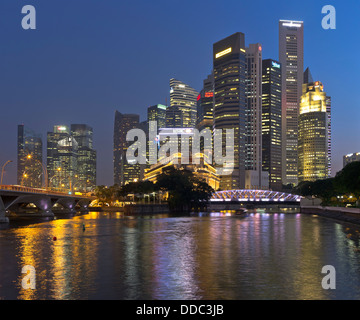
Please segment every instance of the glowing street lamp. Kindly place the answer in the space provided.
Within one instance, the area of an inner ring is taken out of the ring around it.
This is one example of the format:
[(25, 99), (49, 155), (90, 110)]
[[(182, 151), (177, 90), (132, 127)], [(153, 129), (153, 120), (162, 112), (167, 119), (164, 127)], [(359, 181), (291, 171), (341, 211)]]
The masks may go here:
[[(37, 159), (34, 159), (34, 160), (40, 164), (43, 170), (45, 182), (45, 188), (47, 191), (48, 187), (48, 173), (46, 168), (42, 162)], [(28, 154), (26, 157), (28, 160), (33, 159), (33, 158), (31, 154)]]
[(1, 173), (1, 178), (0, 185), (2, 185), (3, 179), (3, 175), (5, 166), (10, 163), (14, 161), (11, 160), (9, 160), (3, 165)]

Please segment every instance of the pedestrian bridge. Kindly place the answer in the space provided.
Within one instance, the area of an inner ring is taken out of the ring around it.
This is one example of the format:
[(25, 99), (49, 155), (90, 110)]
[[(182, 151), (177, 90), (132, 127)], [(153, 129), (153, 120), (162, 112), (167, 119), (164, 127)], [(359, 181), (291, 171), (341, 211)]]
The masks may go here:
[(54, 211), (57, 210), (71, 213), (76, 212), (76, 208), (81, 209), (86, 209), (94, 197), (84, 195), (70, 192), (66, 193), (47, 189), (40, 189), (9, 185), (0, 185), (0, 223), (9, 221), (8, 217), (10, 212), (12, 212), (17, 215), (24, 216), (54, 217)]
[(213, 193), (210, 200), (212, 208), (217, 205), (231, 204), (235, 205), (242, 204), (251, 204), (255, 205), (260, 204), (265, 205), (269, 204), (288, 205), (300, 205), (301, 196), (283, 192), (276, 191), (262, 190), (254, 190), (244, 189), (240, 190), (233, 190), (217, 191)]

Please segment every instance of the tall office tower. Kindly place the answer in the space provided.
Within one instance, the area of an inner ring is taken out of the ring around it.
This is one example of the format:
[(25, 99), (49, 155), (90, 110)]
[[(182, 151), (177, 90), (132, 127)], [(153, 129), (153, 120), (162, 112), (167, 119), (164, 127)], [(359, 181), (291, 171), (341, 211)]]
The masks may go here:
[(281, 66), (279, 62), (271, 59), (263, 60), (262, 75), (262, 152), (263, 170), (269, 172), (269, 188), (272, 190), (282, 191), (282, 168), (281, 164), (282, 158), (281, 138), (282, 133), (281, 128), (282, 123), (281, 114)]
[(251, 44), (246, 49), (246, 61), (245, 84), (246, 107), (245, 116), (246, 114), (245, 129), (245, 146), (246, 150), (245, 163), (245, 189), (268, 189), (269, 187), (268, 172), (262, 170), (262, 49), (261, 45), (257, 43), (258, 44)]
[[(213, 124), (213, 119), (214, 97), (214, 77), (212, 72), (203, 82), (203, 88), (198, 96), (197, 101), (197, 117), (196, 128), (200, 133), (204, 130), (208, 130), (211, 134), (209, 135), (204, 134), (200, 141), (200, 150), (202, 153), (206, 152), (212, 152), (213, 148), (212, 134)], [(206, 146), (211, 146), (211, 150), (205, 151), (204, 146), (206, 150)]]
[(197, 103), (197, 97), (199, 93), (194, 89), (188, 85), (176, 79), (172, 78), (170, 81), (170, 107), (181, 111), (181, 117), (182, 115), (181, 123), (180, 127), (187, 128), (194, 128), (196, 123)]
[(331, 119), (331, 98), (332, 97), (328, 96), (326, 98), (326, 107), (328, 118), (328, 174), (329, 178), (331, 176), (332, 168), (331, 162), (332, 158), (332, 141), (331, 136), (332, 138)]
[(298, 152), (299, 158), (299, 162), (298, 166), (299, 170), (299, 182), (306, 181), (314, 181), (320, 179), (324, 179), (328, 177), (328, 169), (329, 165), (328, 158), (328, 145), (329, 141), (328, 124), (328, 117), (326, 101), (326, 94), (323, 90), (323, 86), (320, 81), (304, 84), (303, 85), (303, 94), (301, 97), (299, 115), (299, 148)]
[(78, 144), (74, 137), (70, 133), (69, 126), (59, 125), (53, 127), (53, 132), (47, 132), (47, 162), (48, 184), (49, 188), (56, 188), (60, 189), (73, 190), (78, 174)]
[[(167, 106), (160, 104), (159, 104), (152, 106), (148, 107), (147, 112), (147, 121), (149, 125), (150, 121), (155, 121), (157, 125), (157, 131), (161, 128), (165, 128), (166, 126), (166, 114)], [(151, 127), (150, 125), (149, 130), (153, 130), (155, 129), (152, 125)]]
[(71, 134), (75, 139), (78, 144), (77, 171), (77, 177), (76, 177), (73, 185), (73, 189), (88, 192), (92, 190), (96, 187), (96, 152), (93, 148), (93, 129), (89, 126), (85, 124), (71, 124)]
[(183, 114), (181, 110), (177, 106), (171, 107), (171, 106), (166, 109), (166, 118), (165, 127), (168, 128), (182, 128), (183, 126)]
[(224, 134), (226, 129), (234, 129), (234, 146), (226, 146), (224, 136), (222, 146), (223, 155), (230, 151), (234, 153), (234, 169), (221, 175), (220, 184), (220, 189), (225, 190), (240, 189), (244, 189), (245, 185), (245, 114), (246, 107), (245, 92), (245, 74), (246, 70), (245, 47), (245, 34), (238, 32), (222, 40), (213, 44), (213, 59), (214, 81), (214, 129), (222, 129)]
[(282, 158), (282, 184), (291, 184), (296, 185), (298, 182), (298, 153), (298, 121), (300, 97), (302, 93), (303, 75), (303, 22), (299, 21), (279, 20), (279, 58), (282, 68)]
[(114, 184), (124, 185), (130, 182), (138, 181), (140, 178), (140, 164), (129, 163), (126, 158), (126, 152), (128, 148), (133, 142), (129, 141), (128, 143), (126, 140), (126, 136), (129, 130), (133, 129), (138, 128), (139, 124), (139, 115), (135, 114), (123, 114), (118, 111), (115, 112), (114, 133)]
[(23, 125), (18, 125), (18, 133), (17, 156), (17, 184), (20, 185), (36, 188), (41, 188), (42, 186), (43, 168), (42, 170), (43, 156), (43, 149), (42, 139), (41, 135), (37, 134), (33, 131), (27, 128)]
[(200, 131), (205, 128), (212, 129), (213, 125), (213, 117), (214, 95), (214, 76), (212, 72), (203, 82), (203, 88), (200, 92), (197, 98), (197, 115), (196, 128)]

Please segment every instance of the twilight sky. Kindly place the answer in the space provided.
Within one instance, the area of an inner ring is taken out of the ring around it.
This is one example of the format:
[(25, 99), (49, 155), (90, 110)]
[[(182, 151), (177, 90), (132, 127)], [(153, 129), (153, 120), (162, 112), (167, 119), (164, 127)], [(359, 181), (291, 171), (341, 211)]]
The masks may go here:
[[(10, 159), (15, 162), (8, 165), (4, 178), (4, 184), (16, 184), (17, 125), (22, 124), (42, 134), (44, 146), (44, 162), (46, 158), (46, 133), (59, 124), (86, 123), (94, 128), (94, 146), (98, 153), (98, 184), (112, 185), (113, 181), (112, 147), (114, 114), (116, 109), (124, 113), (138, 113), (145, 121), (147, 106), (169, 101), (169, 79), (174, 77), (200, 90), (203, 81), (212, 70), (212, 44), (236, 32), (245, 32), (246, 45), (259, 42), (263, 48), (263, 58), (278, 59), (278, 19), (304, 20), (304, 67), (310, 67), (314, 80), (323, 81), (325, 92), (332, 97), (332, 108), (333, 173), (342, 169), (342, 155), (360, 151), (360, 99), (358, 83), (360, 64), (357, 56), (360, 49), (360, 0), (316, 0), (278, 1), (260, 0), (256, 1), (230, 0), (152, 0), (75, 0), (0, 0), (0, 166)], [(325, 30), (321, 28), (322, 6), (332, 4), (336, 9), (336, 30)], [(37, 30), (24, 30), (21, 26), (23, 5), (32, 5), (36, 8)]]

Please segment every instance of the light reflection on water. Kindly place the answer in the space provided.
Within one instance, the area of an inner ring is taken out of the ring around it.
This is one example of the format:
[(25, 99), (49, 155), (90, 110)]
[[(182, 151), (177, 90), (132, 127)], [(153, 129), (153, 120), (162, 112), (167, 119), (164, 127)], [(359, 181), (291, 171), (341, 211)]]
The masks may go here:
[[(254, 212), (245, 217), (239, 217), (225, 213), (178, 217), (159, 215), (139, 217), (126, 217), (121, 213), (106, 213), (92, 212), (85, 215), (28, 224), (14, 224), (9, 229), (0, 230), (0, 299), (223, 299), (360, 299), (360, 273), (359, 228), (318, 217), (293, 213), (276, 213)], [(36, 270), (36, 290), (25, 290), (21, 288), (21, 281), (24, 276), (20, 271), (24, 265), (33, 265)], [(322, 277), (321, 270), (324, 265), (333, 265), (336, 270), (336, 290), (324, 290), (321, 285)]]

